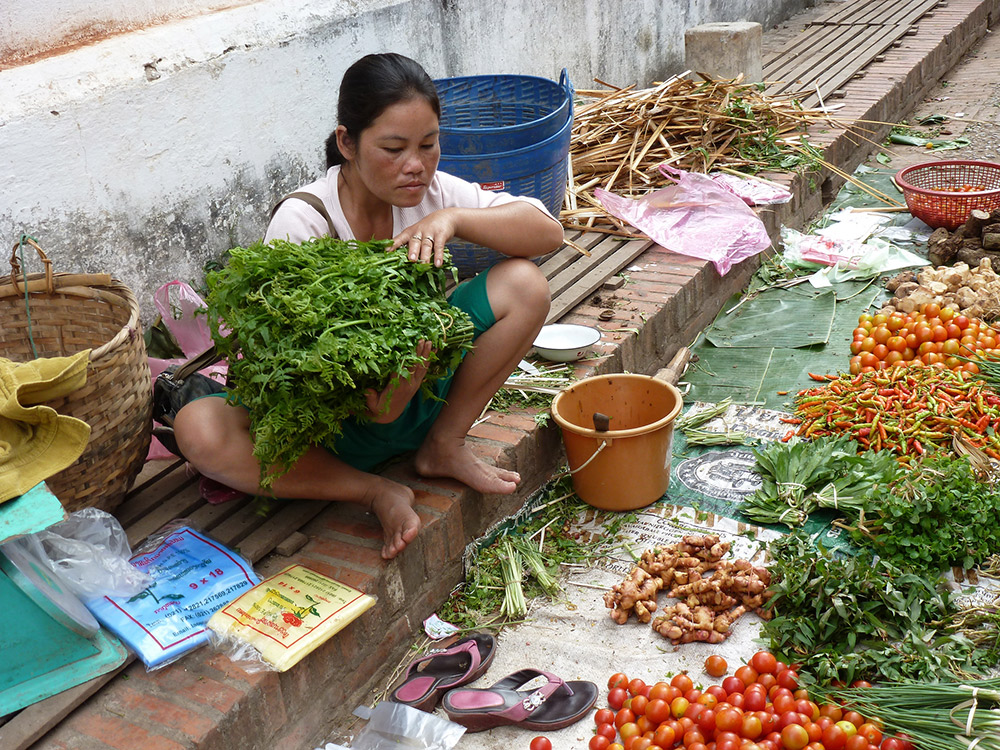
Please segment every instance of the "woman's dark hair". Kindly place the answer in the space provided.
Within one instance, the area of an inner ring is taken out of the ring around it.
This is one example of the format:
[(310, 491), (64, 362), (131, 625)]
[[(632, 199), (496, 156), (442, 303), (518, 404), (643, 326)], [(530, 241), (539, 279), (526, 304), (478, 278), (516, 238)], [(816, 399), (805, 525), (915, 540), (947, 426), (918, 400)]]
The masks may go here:
[[(345, 73), (340, 87), (337, 111), (339, 125), (343, 125), (352, 139), (357, 140), (362, 132), (390, 106), (417, 97), (424, 97), (440, 119), (440, 102), (433, 81), (417, 62), (407, 57), (395, 53), (367, 54), (351, 65)], [(326, 140), (326, 152), (327, 168), (344, 163), (345, 159), (338, 149), (335, 129)]]

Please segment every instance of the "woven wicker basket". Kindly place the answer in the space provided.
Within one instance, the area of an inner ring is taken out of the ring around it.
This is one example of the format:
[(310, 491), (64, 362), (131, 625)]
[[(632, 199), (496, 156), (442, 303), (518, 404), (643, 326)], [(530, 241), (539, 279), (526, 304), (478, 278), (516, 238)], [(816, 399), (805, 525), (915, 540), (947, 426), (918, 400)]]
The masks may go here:
[[(75, 463), (45, 481), (68, 512), (91, 506), (111, 512), (121, 503), (146, 459), (151, 433), (151, 383), (136, 299), (127, 286), (105, 274), (53, 273), (52, 262), (34, 241), (27, 239), (14, 245), (9, 282), (0, 285), (0, 356), (19, 362), (48, 357), (69, 356), (91, 348), (85, 385), (67, 397), (47, 402), (57, 412), (83, 420), (91, 426), (91, 437), (82, 455)], [(28, 245), (34, 247), (46, 270), (41, 273), (22, 275), (17, 251)]]

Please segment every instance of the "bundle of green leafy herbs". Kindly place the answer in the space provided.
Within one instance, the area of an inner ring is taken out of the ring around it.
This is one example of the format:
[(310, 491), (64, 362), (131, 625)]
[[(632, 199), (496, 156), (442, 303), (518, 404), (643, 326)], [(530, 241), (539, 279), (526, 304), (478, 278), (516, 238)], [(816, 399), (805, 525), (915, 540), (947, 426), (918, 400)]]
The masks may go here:
[(1000, 656), (1000, 644), (995, 641), (987, 647), (979, 646), (963, 633), (957, 616), (960, 612), (949, 591), (938, 576), (928, 577), (867, 555), (837, 556), (820, 546), (815, 546), (806, 534), (799, 530), (768, 544), (773, 595), (766, 606), (774, 616), (762, 625), (761, 636), (773, 651), (802, 664), (802, 673), (808, 673), (820, 686), (863, 679), (931, 681), (953, 675), (961, 677), (988, 673)]
[(821, 508), (830, 508), (856, 518), (864, 510), (873, 491), (891, 481), (901, 471), (896, 457), (892, 451), (865, 451), (859, 454), (860, 445), (846, 434), (818, 437), (809, 440), (793, 437), (787, 442), (775, 441), (764, 447), (751, 449), (756, 460), (755, 469), (762, 479), (762, 485), (740, 507), (740, 512), (758, 523), (781, 524), (794, 528), (804, 525), (810, 514)]
[(551, 600), (557, 598), (561, 591), (558, 581), (560, 568), (565, 565), (584, 564), (605, 555), (617, 545), (621, 526), (634, 516), (623, 513), (610, 513), (603, 520), (600, 539), (588, 539), (576, 530), (578, 520), (586, 514), (594, 515), (595, 510), (575, 496), (569, 475), (562, 475), (546, 485), (526, 507), (524, 513), (514, 517), (491, 538), (483, 539), (467, 561), (465, 580), (456, 588), (438, 611), (438, 617), (466, 631), (480, 629), (500, 629), (519, 620), (527, 610), (529, 600), (539, 597)]
[(403, 251), (386, 252), (390, 241), (357, 242), (324, 237), (299, 244), (279, 240), (231, 249), (227, 266), (206, 274), (208, 318), (217, 348), (229, 360), (230, 396), (248, 408), (255, 455), (261, 466), (261, 486), (266, 488), (287, 471), (312, 445), (328, 445), (342, 433), (342, 420), (368, 415), (366, 391), (390, 387), (422, 362), (416, 351), (420, 340), (430, 341), (432, 352), (421, 390), (433, 398), (430, 385), (455, 367), (470, 348), (474, 330), (468, 315), (447, 303), (444, 290), (450, 267), (448, 256), (443, 267), (408, 261)]
[(926, 456), (890, 481), (872, 488), (866, 512), (849, 530), (853, 541), (897, 566), (927, 573), (938, 573), (956, 565), (969, 570), (1000, 551), (1000, 486), (980, 481), (967, 457), (940, 451)]

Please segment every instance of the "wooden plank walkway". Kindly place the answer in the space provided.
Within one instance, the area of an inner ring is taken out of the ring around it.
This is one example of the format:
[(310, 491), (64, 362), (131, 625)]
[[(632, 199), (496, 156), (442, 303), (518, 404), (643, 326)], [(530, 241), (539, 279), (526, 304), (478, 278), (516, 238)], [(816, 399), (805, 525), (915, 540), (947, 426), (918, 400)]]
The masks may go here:
[[(200, 477), (189, 470), (183, 460), (148, 462), (115, 515), (122, 524), (133, 549), (167, 522), (180, 518), (212, 537), (237, 550), (253, 564), (274, 551), (290, 556), (308, 540), (299, 531), (328, 505), (321, 501), (274, 501), (268, 509), (250, 497), (217, 504), (208, 503), (200, 494)], [(624, 239), (603, 234), (574, 231), (565, 233), (568, 240), (591, 253), (587, 256), (568, 244), (539, 263), (550, 282), (553, 302), (546, 323), (555, 322), (625, 267), (653, 243), (647, 239)], [(4, 750), (25, 750), (131, 663), (135, 657), (131, 656), (116, 670), (29, 706), (3, 723)]]
[(857, 0), (840, 4), (807, 24), (802, 31), (783, 46), (767, 54), (763, 63), (763, 74), (767, 95), (776, 96), (805, 89), (814, 89), (815, 93), (799, 98), (804, 107), (819, 107), (842, 95), (841, 88), (890, 48), (898, 44), (903, 37), (916, 32), (914, 24), (933, 13), (933, 9), (941, 5), (941, 0), (904, 0), (900, 2), (886, 2), (882, 0)]

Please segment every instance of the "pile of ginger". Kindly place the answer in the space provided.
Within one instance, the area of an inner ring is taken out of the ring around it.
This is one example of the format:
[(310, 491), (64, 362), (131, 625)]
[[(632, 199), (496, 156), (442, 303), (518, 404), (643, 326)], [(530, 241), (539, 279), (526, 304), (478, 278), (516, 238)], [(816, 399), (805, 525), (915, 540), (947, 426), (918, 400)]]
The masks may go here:
[[(678, 544), (646, 551), (624, 580), (604, 595), (605, 605), (611, 610), (610, 617), (619, 624), (625, 624), (632, 614), (642, 623), (652, 622), (653, 629), (676, 645), (691, 642), (720, 643), (729, 636), (732, 623), (749, 610), (768, 620), (771, 613), (763, 608), (769, 598), (770, 573), (766, 568), (753, 566), (748, 560), (723, 561), (731, 545), (714, 535), (686, 535)], [(661, 590), (679, 601), (666, 607), (654, 620), (653, 614), (657, 609), (657, 595)]]

